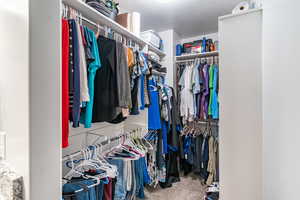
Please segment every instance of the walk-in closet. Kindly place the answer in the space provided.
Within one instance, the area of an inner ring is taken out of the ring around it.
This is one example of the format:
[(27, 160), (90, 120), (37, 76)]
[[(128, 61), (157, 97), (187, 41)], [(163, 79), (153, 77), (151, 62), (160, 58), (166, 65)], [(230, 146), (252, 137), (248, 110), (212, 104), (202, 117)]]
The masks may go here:
[(300, 178), (295, 169), (300, 166), (295, 154), (299, 149), (299, 134), (295, 137), (298, 114), (297, 76), (300, 72), (297, 66), (297, 48), (300, 34), (296, 14), (297, 5), (277, 0), (185, 0), (28, 0), (0, 1), (0, 24), (3, 29), (0, 33), (0, 54), (2, 59), (0, 78), (0, 200), (211, 200), (268, 200), (281, 199), (298, 200), (295, 180)]

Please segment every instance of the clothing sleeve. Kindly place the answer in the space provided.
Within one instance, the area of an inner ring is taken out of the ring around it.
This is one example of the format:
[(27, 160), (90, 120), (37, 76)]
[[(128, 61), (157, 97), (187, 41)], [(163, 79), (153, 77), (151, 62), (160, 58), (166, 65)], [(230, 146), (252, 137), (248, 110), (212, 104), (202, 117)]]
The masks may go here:
[(209, 88), (211, 88), (212, 90), (214, 83), (214, 67), (212, 64), (209, 68)]
[(96, 37), (93, 31), (88, 31), (90, 32), (90, 36), (92, 41), (92, 53), (94, 58), (94, 62), (93, 62), (90, 64), (92, 69), (88, 69), (91, 70), (95, 70), (95, 71), (101, 67), (101, 62), (99, 52), (97, 41)]
[(80, 25), (78, 23), (77, 26), (78, 41), (79, 45), (78, 44), (79, 51), (79, 56), (80, 76), (80, 103), (84, 102), (88, 102), (90, 101), (88, 84), (87, 75), (87, 66), (85, 53), (83, 43), (81, 31)]
[(179, 81), (179, 86), (181, 86), (181, 89), (185, 87), (185, 77), (186, 69), (185, 69), (182, 74)]
[(192, 76), (193, 82), (192, 81), (193, 87), (193, 94), (197, 94), (200, 93), (201, 88), (200, 85), (200, 80), (198, 66), (197, 64), (193, 69), (193, 78)]

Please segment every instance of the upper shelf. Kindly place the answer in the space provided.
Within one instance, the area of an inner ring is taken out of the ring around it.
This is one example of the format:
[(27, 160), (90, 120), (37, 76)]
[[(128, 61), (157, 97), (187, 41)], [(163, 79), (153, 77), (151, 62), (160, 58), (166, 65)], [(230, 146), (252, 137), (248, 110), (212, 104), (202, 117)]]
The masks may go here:
[(241, 12), (234, 14), (229, 14), (224, 16), (220, 16), (218, 19), (220, 20), (218, 21), (222, 20), (235, 17), (243, 15), (245, 15), (256, 12), (260, 12), (264, 10), (261, 8), (257, 8), (255, 9), (250, 9), (246, 11)]
[(96, 10), (83, 2), (84, 1), (78, 0), (62, 0), (63, 3), (75, 9), (82, 14), (82, 15), (95, 22), (111, 28), (115, 31), (122, 35), (123, 35), (131, 39), (143, 47), (147, 45), (148, 45), (149, 49), (150, 50), (156, 53), (161, 57), (164, 57), (166, 54), (160, 50), (154, 47), (146, 42), (137, 35), (127, 30), (127, 29), (116, 22), (100, 13)]
[(214, 52), (199, 53), (193, 54), (189, 54), (178, 56), (176, 56), (176, 61), (188, 60), (189, 59), (201, 58), (214, 56), (218, 56), (219, 54), (219, 52), (217, 51), (212, 51)]

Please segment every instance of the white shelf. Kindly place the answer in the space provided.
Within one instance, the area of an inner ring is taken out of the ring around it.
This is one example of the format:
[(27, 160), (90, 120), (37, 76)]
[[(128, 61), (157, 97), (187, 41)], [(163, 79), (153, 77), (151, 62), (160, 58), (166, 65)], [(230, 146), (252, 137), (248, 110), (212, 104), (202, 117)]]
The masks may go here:
[(131, 32), (127, 30), (127, 29), (116, 22), (100, 13), (96, 10), (83, 2), (80, 0), (62, 0), (63, 3), (70, 6), (78, 11), (85, 17), (91, 20), (96, 23), (98, 23), (102, 25), (107, 26), (111, 28), (115, 31), (122, 35), (123, 35), (131, 39), (137, 43), (144, 48), (147, 44), (150, 50), (156, 53), (161, 57), (164, 57), (166, 54), (160, 50), (154, 47), (146, 42), (138, 36)]
[(100, 24), (110, 27), (117, 32), (129, 38), (130, 38), (142, 46), (145, 46), (147, 43), (144, 41), (138, 36), (130, 32), (125, 28), (116, 22), (100, 13), (96, 10), (83, 2), (80, 0), (62, 0), (63, 3), (70, 6), (78, 11), (84, 16), (93, 21)]
[(193, 54), (189, 54), (178, 56), (176, 56), (176, 61), (188, 60), (189, 59), (201, 58), (205, 57), (218, 56), (219, 54), (219, 52), (218, 51), (214, 51), (212, 52), (201, 53)]
[(264, 10), (261, 8), (257, 8), (255, 9), (249, 9), (249, 10), (234, 14), (230, 14), (223, 16), (221, 16), (217, 19), (222, 20), (235, 17), (244, 15), (256, 12), (260, 12)]

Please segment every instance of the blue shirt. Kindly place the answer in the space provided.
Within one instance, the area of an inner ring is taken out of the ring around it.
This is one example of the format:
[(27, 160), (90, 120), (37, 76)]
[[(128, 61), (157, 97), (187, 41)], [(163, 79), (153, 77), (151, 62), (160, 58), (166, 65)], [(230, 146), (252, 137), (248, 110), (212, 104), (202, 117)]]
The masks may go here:
[(160, 116), (159, 99), (159, 93), (157, 89), (157, 87), (154, 81), (155, 80), (150, 79), (148, 82), (149, 84), (149, 88), (148, 88), (150, 95), (150, 99), (151, 103), (148, 110), (148, 129), (151, 130), (159, 130), (162, 128)]
[(217, 65), (215, 65), (214, 68), (214, 73), (213, 86), (212, 105), (212, 118), (215, 119), (219, 119), (219, 106), (218, 93), (217, 88), (218, 90), (218, 83), (219, 77), (218, 79), (219, 74), (219, 70)]
[(91, 101), (87, 102), (86, 109), (85, 113), (82, 114), (82, 123), (84, 123), (85, 127), (86, 128), (90, 128), (92, 123), (93, 108), (94, 98), (94, 82), (97, 70), (101, 67), (101, 63), (100, 58), (98, 46), (96, 37), (93, 31), (92, 31), (86, 27), (85, 28), (87, 31), (91, 44), (91, 52), (94, 59), (94, 61), (89, 64), (88, 69), (88, 83), (90, 100)]
[(72, 19), (70, 20), (69, 20), (72, 31), (71, 36), (73, 38), (72, 40), (72, 44), (73, 48), (72, 49), (73, 59), (72, 61), (74, 66), (73, 67), (74, 72), (73, 75), (74, 87), (74, 91), (72, 113), (73, 126), (74, 128), (79, 127), (80, 115), (80, 68), (80, 62), (79, 58), (80, 56), (79, 51), (78, 32), (79, 31), (81, 31), (77, 29), (76, 21)]

